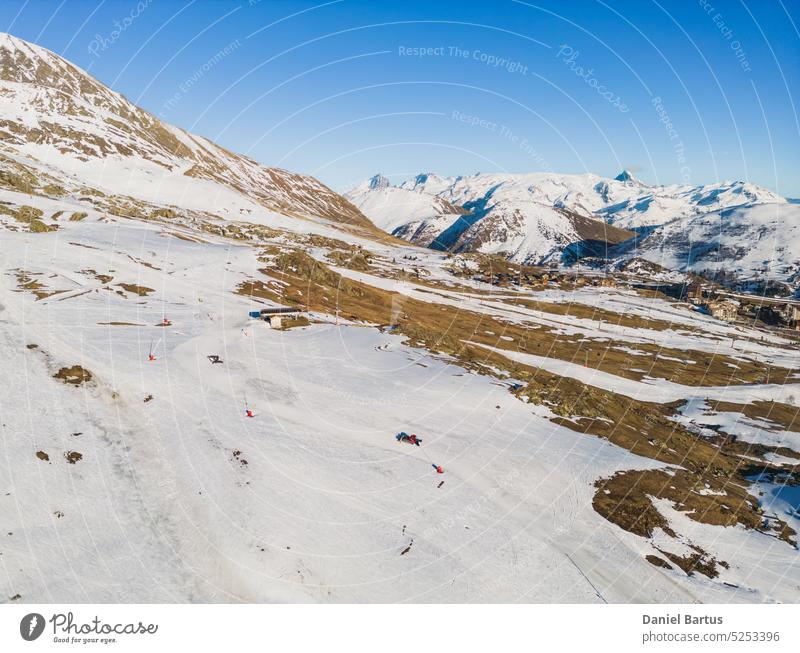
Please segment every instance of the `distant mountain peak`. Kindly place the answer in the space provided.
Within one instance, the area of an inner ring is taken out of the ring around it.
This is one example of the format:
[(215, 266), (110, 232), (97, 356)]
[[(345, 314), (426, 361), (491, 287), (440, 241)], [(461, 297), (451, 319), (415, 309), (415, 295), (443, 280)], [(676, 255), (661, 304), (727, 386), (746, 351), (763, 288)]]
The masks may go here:
[(391, 185), (388, 179), (379, 173), (369, 179), (369, 190), (381, 190), (387, 188)]
[(621, 182), (633, 182), (638, 181), (628, 169), (623, 169), (623, 171), (618, 174), (614, 179)]
[(420, 187), (424, 187), (428, 182), (430, 178), (439, 179), (434, 173), (430, 172), (425, 172), (416, 175), (411, 186), (412, 189), (416, 189)]

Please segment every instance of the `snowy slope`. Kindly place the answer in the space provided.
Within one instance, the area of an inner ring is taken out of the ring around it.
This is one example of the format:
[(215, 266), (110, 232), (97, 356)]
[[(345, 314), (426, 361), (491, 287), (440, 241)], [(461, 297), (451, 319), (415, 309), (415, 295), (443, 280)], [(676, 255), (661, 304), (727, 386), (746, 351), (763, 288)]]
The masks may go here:
[[(376, 175), (352, 191), (350, 195), (355, 206), (366, 215), (373, 215), (379, 221), (373, 223), (388, 233), (394, 233), (401, 228), (405, 234), (410, 225), (415, 225), (435, 223), (448, 224), (464, 213), (441, 197), (390, 185), (389, 180), (380, 175)], [(407, 239), (417, 242), (413, 237)]]
[(640, 256), (667, 268), (697, 272), (729, 272), (747, 282), (762, 281), (783, 282), (794, 288), (800, 287), (800, 204), (780, 203), (750, 205), (716, 211), (672, 221), (658, 228), (639, 242), (636, 248), (629, 251), (626, 256)]
[(596, 214), (616, 225), (625, 228), (632, 228), (658, 225), (682, 218), (689, 218), (728, 208), (764, 203), (786, 203), (786, 199), (764, 188), (751, 183), (727, 181), (697, 186), (683, 185), (660, 186), (652, 187), (642, 186), (642, 191), (639, 195), (616, 202), (596, 210)]
[[(654, 567), (642, 557), (653, 550), (648, 541), (619, 529), (592, 510), (593, 481), (621, 469), (661, 467), (609, 443), (554, 424), (538, 409), (513, 398), (504, 382), (471, 373), (370, 327), (335, 326), (331, 315), (304, 329), (280, 332), (246, 318), (252, 303), (231, 291), (262, 266), (255, 249), (212, 238), (203, 244), (173, 237), (158, 225), (126, 220), (108, 222), (96, 213), (49, 234), (0, 230), (6, 274), (0, 276), (0, 354), (15, 378), (2, 395), (4, 456), (0, 471), (3, 536), (0, 593), (26, 602), (123, 601), (465, 601), (660, 602), (797, 600), (797, 551), (784, 542), (739, 528), (710, 528), (695, 539), (732, 563), (717, 581)], [(22, 270), (59, 293), (39, 300), (19, 288), (15, 271)], [(52, 377), (62, 367), (76, 364), (92, 371), (92, 381), (74, 388)], [(423, 448), (400, 445), (392, 437), (400, 428), (424, 435)], [(121, 282), (154, 288), (146, 297), (118, 289)], [(257, 414), (252, 420), (243, 416), (245, 400)], [(174, 323), (168, 329), (156, 326), (166, 314)], [(431, 461), (445, 466), (445, 476), (435, 474)], [(220, 355), (223, 365), (210, 364), (208, 354)], [(48, 212), (63, 204), (41, 202)], [(70, 464), (69, 451), (83, 456)], [(151, 345), (157, 360), (146, 360)]]
[[(0, 468), (4, 524), (2, 592), (31, 601), (386, 601), (539, 600), (592, 601), (598, 598), (566, 555), (589, 567), (601, 556), (624, 580), (635, 566), (656, 585), (647, 592), (664, 600), (687, 600), (696, 590), (671, 586), (632, 549), (619, 549), (612, 563), (605, 551), (613, 528), (591, 510), (591, 479), (621, 467), (649, 462), (536, 418), (503, 388), (405, 346), (376, 330), (323, 324), (283, 334), (246, 319), (249, 302), (228, 290), (258, 265), (250, 248), (196, 244), (160, 236), (157, 230), (137, 224), (100, 224), (91, 219), (69, 227), (71, 245), (58, 235), (0, 234), (2, 249), (16, 251), (7, 264), (38, 271), (30, 262), (48, 260), (49, 283), (60, 287), (72, 279), (71, 299), (34, 301), (31, 295), (11, 292), (10, 277), (3, 276), (0, 352), (21, 377), (2, 401), (9, 464)], [(145, 300), (102, 291), (103, 284), (76, 272), (90, 266), (157, 290)], [(73, 389), (50, 377), (54, 369), (78, 362), (96, 375), (91, 384)], [(399, 425), (426, 434), (426, 448), (400, 448), (392, 437)], [(639, 591), (632, 581), (610, 591), (609, 599), (623, 600)], [(427, 458), (431, 456), (448, 468), (443, 489)], [(552, 510), (568, 532), (554, 538)], [(158, 267), (160, 271), (130, 262), (127, 251)], [(79, 451), (84, 457), (72, 466), (64, 458), (65, 451)], [(245, 393), (257, 418), (243, 418)], [(166, 311), (175, 327), (154, 328)], [(211, 366), (205, 355), (220, 354), (225, 364)], [(157, 361), (146, 360), (153, 339)], [(50, 461), (38, 460), (36, 451), (47, 452)], [(399, 555), (413, 541), (413, 555)], [(112, 321), (143, 326), (107, 326)], [(491, 431), (491, 442), (475, 438)], [(85, 246), (101, 248), (103, 258)]]
[(162, 122), (47, 49), (0, 32), (0, 141), (4, 145), (2, 154), (36, 173), (45, 170), (67, 187), (76, 183), (88, 185), (106, 194), (132, 196), (152, 202), (196, 210), (214, 211), (215, 204), (238, 205), (244, 213), (259, 205), (275, 211), (320, 217), (371, 229), (371, 225), (356, 208), (314, 178), (264, 166), (244, 156), (234, 154), (208, 140)]

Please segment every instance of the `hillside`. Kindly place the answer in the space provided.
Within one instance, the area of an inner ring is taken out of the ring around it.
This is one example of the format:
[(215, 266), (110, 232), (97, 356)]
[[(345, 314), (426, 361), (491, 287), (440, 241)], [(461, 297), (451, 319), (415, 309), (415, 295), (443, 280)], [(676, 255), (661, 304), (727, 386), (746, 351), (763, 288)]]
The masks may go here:
[(767, 283), (784, 284), (789, 292), (800, 290), (800, 206), (784, 202), (746, 205), (673, 220), (659, 227), (634, 244), (626, 244), (619, 255), (622, 259), (637, 255), (669, 269), (690, 271), (709, 275), (728, 274), (736, 278), (741, 285), (757, 293), (763, 292)]
[(0, 34), (0, 141), (3, 145), (0, 162), (7, 172), (4, 179), (7, 186), (14, 184), (9, 175), (25, 176), (35, 185), (46, 177), (54, 193), (88, 185), (97, 194), (133, 197), (148, 202), (190, 210), (212, 212), (218, 203), (227, 216), (258, 214), (260, 207), (288, 215), (295, 214), (318, 217), (372, 231), (372, 225), (355, 207), (312, 177), (263, 166), (246, 157), (232, 153), (206, 139), (164, 123), (51, 52), (7, 34)]

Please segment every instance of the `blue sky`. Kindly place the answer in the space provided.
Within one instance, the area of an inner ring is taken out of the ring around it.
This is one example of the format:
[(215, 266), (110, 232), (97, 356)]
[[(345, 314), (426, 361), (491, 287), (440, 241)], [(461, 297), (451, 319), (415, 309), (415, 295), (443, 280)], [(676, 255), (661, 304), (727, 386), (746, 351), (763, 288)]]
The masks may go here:
[(59, 53), (154, 114), (263, 162), (314, 175), (340, 191), (379, 171), (396, 179), (427, 171), (448, 175), (482, 171), (596, 173), (612, 177), (625, 167), (650, 183), (706, 183), (726, 179), (750, 180), (792, 197), (800, 197), (800, 94), (800, 9), (797, 2), (697, 0), (575, 1), (420, 2), (251, 0), (178, 2), (171, 0), (5, 0), (0, 7), (0, 28)]

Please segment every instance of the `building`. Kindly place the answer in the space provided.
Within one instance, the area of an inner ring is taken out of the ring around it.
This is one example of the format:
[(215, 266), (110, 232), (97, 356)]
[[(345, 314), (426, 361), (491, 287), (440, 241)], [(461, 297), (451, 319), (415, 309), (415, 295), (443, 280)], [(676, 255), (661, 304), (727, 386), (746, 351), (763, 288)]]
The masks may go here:
[(289, 318), (298, 318), (304, 311), (298, 308), (276, 306), (262, 309), (258, 312), (260, 318), (269, 324), (273, 328), (281, 328), (283, 320)]
[(708, 311), (715, 318), (731, 322), (735, 321), (737, 317), (739, 307), (737, 303), (727, 300), (720, 300), (718, 301), (712, 301), (707, 304)]
[(699, 282), (693, 281), (688, 284), (686, 288), (686, 296), (687, 300), (695, 304), (702, 301), (703, 297), (703, 287)]
[(780, 313), (787, 326), (800, 330), (800, 304), (793, 304), (787, 303), (781, 308)]
[(759, 320), (768, 325), (800, 330), (800, 302), (796, 299), (768, 297), (744, 294), (726, 293), (720, 293), (735, 298), (741, 303), (744, 311), (751, 317)]
[(687, 298), (687, 292), (688, 284), (681, 282), (674, 283), (666, 282), (656, 282), (649, 281), (645, 282), (635, 282), (630, 285), (637, 289), (654, 292), (661, 293), (666, 296), (679, 301), (685, 301)]

